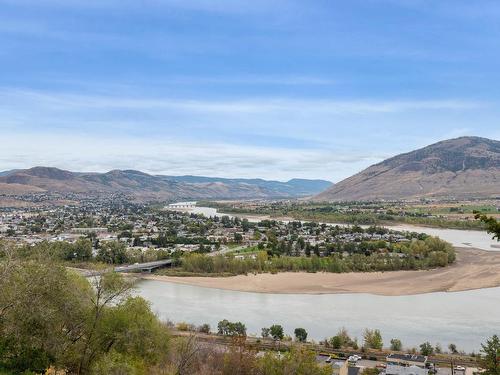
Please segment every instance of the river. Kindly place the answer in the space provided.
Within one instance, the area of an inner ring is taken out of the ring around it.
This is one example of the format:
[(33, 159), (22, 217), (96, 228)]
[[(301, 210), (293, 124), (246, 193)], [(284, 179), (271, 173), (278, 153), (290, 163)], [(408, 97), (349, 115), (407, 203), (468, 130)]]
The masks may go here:
[[(144, 280), (138, 283), (138, 293), (150, 301), (154, 310), (161, 318), (198, 324), (208, 323), (215, 329), (219, 320), (226, 319), (245, 323), (250, 334), (259, 334), (262, 328), (276, 323), (283, 325), (287, 333), (291, 335), (296, 327), (304, 327), (309, 333), (309, 338), (319, 340), (335, 335), (339, 328), (344, 327), (361, 340), (364, 328), (376, 328), (381, 330), (387, 347), (391, 338), (400, 338), (406, 347), (415, 347), (426, 341), (435, 344), (439, 342), (445, 349), (450, 342), (456, 344), (461, 350), (478, 351), (482, 342), (489, 336), (500, 333), (500, 288), (493, 288), (450, 293), (443, 292), (406, 296), (382, 296), (366, 294), (338, 294), (316, 295), (284, 294), (263, 294), (214, 289), (149, 280)], [(486, 232), (468, 231), (397, 225), (391, 229), (417, 231), (440, 237), (456, 246), (476, 248), (499, 252), (498, 244)], [(222, 215), (212, 208), (196, 207), (191, 212), (202, 213), (207, 216)]]
[(153, 310), (164, 320), (183, 321), (199, 325), (207, 322), (215, 330), (219, 321), (223, 319), (245, 322), (249, 334), (260, 334), (261, 328), (276, 324), (282, 324), (288, 334), (293, 335), (294, 328), (303, 327), (308, 331), (310, 339), (319, 340), (335, 335), (339, 328), (346, 327), (351, 334), (362, 340), (362, 331), (366, 328), (376, 328), (381, 330), (387, 347), (391, 338), (400, 338), (406, 347), (417, 346), (426, 341), (435, 344), (439, 342), (445, 349), (449, 343), (455, 343), (460, 349), (468, 351), (478, 351), (482, 342), (494, 333), (500, 333), (500, 288), (494, 288), (451, 293), (445, 292), (406, 296), (382, 296), (366, 294), (331, 294), (323, 295), (267, 294), (242, 292), (214, 289), (149, 280), (143, 280), (138, 283), (138, 293), (152, 303)]

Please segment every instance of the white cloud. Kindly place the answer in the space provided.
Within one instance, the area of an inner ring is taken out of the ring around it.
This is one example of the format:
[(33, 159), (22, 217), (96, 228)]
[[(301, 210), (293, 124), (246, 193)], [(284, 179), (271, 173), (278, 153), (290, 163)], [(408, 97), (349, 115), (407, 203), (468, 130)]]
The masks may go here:
[(52, 135), (34, 134), (4, 134), (4, 146), (0, 155), (0, 164), (4, 169), (25, 168), (37, 165), (55, 166), (60, 168), (81, 171), (107, 171), (113, 169), (136, 169), (155, 174), (163, 174), (178, 175), (189, 174), (228, 177), (259, 177), (286, 180), (292, 177), (324, 178), (334, 180), (338, 180), (351, 174), (352, 168), (361, 169), (383, 158), (367, 154), (350, 153), (346, 154), (339, 154), (324, 150), (313, 150), (309, 149), (293, 150), (281, 148), (246, 146), (217, 143), (183, 143), (175, 139), (163, 140), (156, 140), (133, 139), (125, 137), (107, 138), (97, 138), (90, 136)]

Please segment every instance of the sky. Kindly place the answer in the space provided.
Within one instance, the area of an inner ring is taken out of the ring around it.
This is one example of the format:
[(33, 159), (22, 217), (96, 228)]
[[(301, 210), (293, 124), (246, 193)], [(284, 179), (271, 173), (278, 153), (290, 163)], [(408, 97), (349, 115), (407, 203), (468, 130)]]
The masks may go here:
[(319, 178), (337, 182), (383, 159), (446, 139), (469, 135), (500, 139), (500, 1), (474, 0), (149, 0), (0, 0), (0, 171), (42, 165), (78, 171), (107, 171), (113, 169), (135, 169), (155, 174), (261, 178), (281, 180), (292, 178)]

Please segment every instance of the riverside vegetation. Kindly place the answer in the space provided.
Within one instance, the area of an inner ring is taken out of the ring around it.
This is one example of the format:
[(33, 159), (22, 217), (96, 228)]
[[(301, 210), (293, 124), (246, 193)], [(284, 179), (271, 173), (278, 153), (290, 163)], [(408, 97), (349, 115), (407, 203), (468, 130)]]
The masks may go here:
[(237, 258), (232, 255), (222, 255), (212, 256), (194, 253), (186, 255), (180, 260), (180, 266), (171, 270), (164, 270), (159, 273), (171, 275), (233, 275), (250, 273), (277, 272), (296, 272), (300, 271), (313, 272), (331, 272), (335, 273), (352, 272), (366, 272), (427, 269), (447, 266), (455, 261), (455, 250), (450, 244), (435, 237), (428, 237), (424, 240), (415, 240), (411, 242), (396, 244), (389, 246), (383, 241), (352, 244), (348, 246), (332, 244), (332, 250), (328, 256), (320, 256), (314, 253), (299, 257), (280, 255), (276, 255), (267, 251), (257, 251), (241, 255)]

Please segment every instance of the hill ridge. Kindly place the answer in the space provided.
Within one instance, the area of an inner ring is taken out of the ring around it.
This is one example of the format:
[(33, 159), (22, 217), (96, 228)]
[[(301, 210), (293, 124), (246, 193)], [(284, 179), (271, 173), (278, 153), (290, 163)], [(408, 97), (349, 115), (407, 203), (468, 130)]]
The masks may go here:
[(283, 182), (258, 179), (233, 179), (197, 176), (174, 176), (152, 175), (137, 170), (129, 169), (121, 170), (117, 169), (102, 173), (94, 172), (73, 172), (55, 167), (37, 166), (31, 168), (0, 172), (0, 194), (7, 194), (39, 192), (78, 193), (100, 194), (122, 193), (131, 195), (142, 200), (208, 199), (244, 199), (293, 198), (313, 195), (322, 191), (331, 185), (330, 181), (298, 179), (294, 181)]
[(419, 149), (397, 155), (377, 163), (354, 175), (336, 184), (313, 198), (314, 200), (331, 201), (362, 200), (392, 200), (430, 198), (491, 198), (500, 196), (500, 141), (479, 137), (459, 137), (438, 142)]

